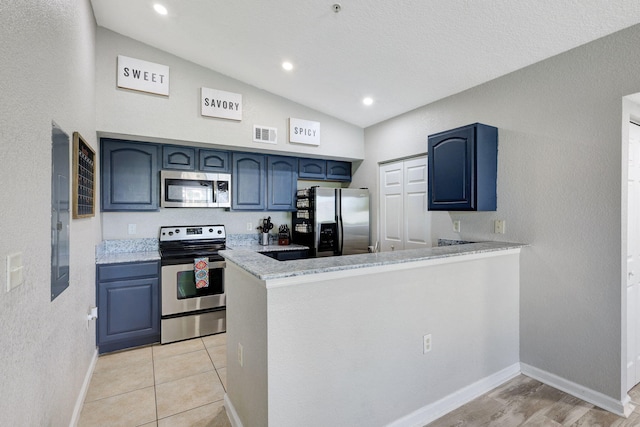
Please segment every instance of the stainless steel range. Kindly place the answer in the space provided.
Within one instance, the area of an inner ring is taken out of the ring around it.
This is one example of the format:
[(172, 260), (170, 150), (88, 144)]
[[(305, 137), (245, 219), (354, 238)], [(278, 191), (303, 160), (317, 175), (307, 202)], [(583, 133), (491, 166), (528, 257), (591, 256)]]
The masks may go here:
[(225, 229), (223, 225), (160, 227), (160, 239), (162, 296), (161, 323), (161, 344), (218, 333), (226, 331), (226, 302), (224, 276), (225, 261), (217, 251), (225, 249), (226, 241)]

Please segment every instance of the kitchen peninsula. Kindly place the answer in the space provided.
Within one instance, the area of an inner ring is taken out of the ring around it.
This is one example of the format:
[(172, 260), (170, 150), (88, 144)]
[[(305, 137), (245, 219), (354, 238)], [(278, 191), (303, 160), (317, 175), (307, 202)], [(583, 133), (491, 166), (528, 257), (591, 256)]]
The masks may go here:
[(496, 241), (402, 251), (287, 261), (278, 261), (249, 250), (231, 250), (220, 252), (226, 258), (227, 310), (227, 394), (225, 398), (228, 413), (238, 425), (309, 426), (338, 425), (423, 425), (470, 399), (519, 374), (519, 255), (523, 245)]

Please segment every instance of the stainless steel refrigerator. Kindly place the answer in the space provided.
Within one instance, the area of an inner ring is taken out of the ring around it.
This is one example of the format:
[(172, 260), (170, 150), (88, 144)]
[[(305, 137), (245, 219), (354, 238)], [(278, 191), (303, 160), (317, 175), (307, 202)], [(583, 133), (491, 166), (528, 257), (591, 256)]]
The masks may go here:
[(298, 192), (298, 209), (293, 220), (294, 238), (295, 243), (304, 244), (310, 247), (310, 256), (324, 256), (345, 255), (367, 253), (370, 239), (369, 234), (370, 215), (369, 206), (370, 201), (368, 189), (350, 189), (313, 187)]

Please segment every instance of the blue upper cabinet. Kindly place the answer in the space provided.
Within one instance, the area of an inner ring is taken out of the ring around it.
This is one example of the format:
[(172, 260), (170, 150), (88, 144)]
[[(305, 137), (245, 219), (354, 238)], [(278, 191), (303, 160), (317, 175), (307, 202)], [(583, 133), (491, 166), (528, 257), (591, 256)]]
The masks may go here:
[(324, 160), (320, 159), (300, 158), (298, 162), (299, 171), (298, 172), (300, 179), (319, 180), (324, 180), (350, 182), (351, 180), (351, 163), (344, 161)]
[(173, 146), (162, 146), (163, 164), (163, 169), (172, 169), (194, 171), (195, 169), (195, 163), (196, 149), (191, 147)]
[(344, 181), (351, 182), (351, 162), (339, 161), (327, 160), (327, 169), (326, 176), (327, 180)]
[(428, 209), (444, 211), (496, 211), (496, 196), (498, 129), (494, 127), (478, 123), (466, 126), (428, 136)]
[(266, 182), (267, 178), (266, 167), (266, 155), (246, 153), (232, 153), (232, 209), (237, 210), (259, 210), (261, 211), (266, 209)]
[(277, 211), (294, 211), (296, 207), (296, 197), (298, 164), (297, 158), (282, 156), (275, 156), (247, 153), (234, 153), (232, 155), (232, 210)]
[(267, 156), (267, 210), (292, 211), (296, 210), (296, 197), (298, 170), (298, 159), (296, 158), (281, 156)]
[(306, 179), (313, 179), (324, 180), (326, 177), (326, 160), (301, 158), (298, 160), (299, 164), (299, 178)]
[(158, 210), (159, 186), (159, 146), (155, 144), (138, 142), (115, 140), (102, 138), (101, 143), (101, 199), (103, 211), (153, 211)]
[(199, 159), (198, 166), (198, 170), (210, 172), (228, 173), (231, 171), (230, 160), (230, 153), (227, 151), (204, 149), (199, 149), (198, 153)]

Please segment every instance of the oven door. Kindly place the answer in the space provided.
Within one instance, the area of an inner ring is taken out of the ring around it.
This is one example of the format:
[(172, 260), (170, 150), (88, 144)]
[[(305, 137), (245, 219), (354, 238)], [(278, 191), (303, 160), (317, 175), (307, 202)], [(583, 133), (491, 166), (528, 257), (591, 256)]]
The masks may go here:
[(162, 316), (184, 313), (208, 309), (226, 307), (226, 298), (224, 284), (224, 261), (209, 261), (209, 287), (196, 289), (195, 275), (193, 262), (192, 262), (172, 265), (162, 265), (161, 270), (162, 292)]

